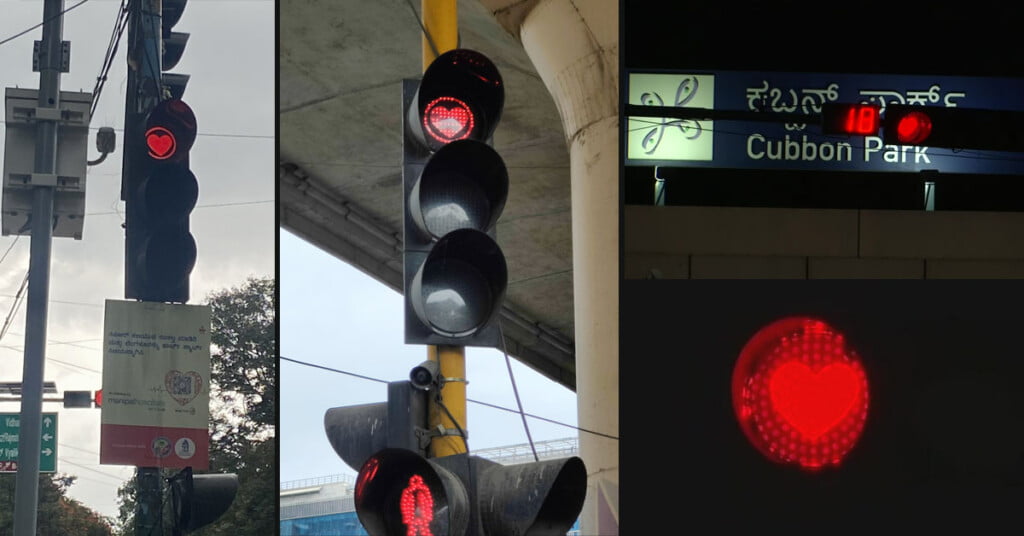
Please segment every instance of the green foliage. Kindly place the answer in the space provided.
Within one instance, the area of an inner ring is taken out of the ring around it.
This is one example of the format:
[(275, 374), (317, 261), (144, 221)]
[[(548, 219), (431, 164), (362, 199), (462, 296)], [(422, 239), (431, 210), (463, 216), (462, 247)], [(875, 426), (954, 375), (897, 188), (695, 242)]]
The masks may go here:
[[(64, 536), (109, 536), (113, 534), (109, 521), (77, 501), (66, 496), (66, 492), (73, 484), (76, 477), (58, 474), (50, 475), (44, 474), (39, 476), (39, 497), (37, 507), (36, 533), (41, 535)], [(0, 536), (9, 536), (13, 535), (15, 500), (15, 489), (16, 473), (0, 474)]]
[[(204, 536), (277, 534), (276, 504), (277, 494), (275, 423), (276, 419), (276, 341), (274, 296), (275, 282), (273, 278), (249, 278), (243, 285), (208, 295), (212, 313), (211, 352), (210, 473), (234, 473), (238, 475), (239, 489), (232, 505), (225, 514), (214, 523), (191, 534)], [(133, 479), (118, 489), (119, 509), (117, 535), (133, 536), (136, 487)], [(171, 500), (168, 496), (165, 505), (165, 526), (170, 527)], [(178, 472), (164, 469), (163, 477), (168, 478)], [(164, 534), (172, 534), (168, 527)]]

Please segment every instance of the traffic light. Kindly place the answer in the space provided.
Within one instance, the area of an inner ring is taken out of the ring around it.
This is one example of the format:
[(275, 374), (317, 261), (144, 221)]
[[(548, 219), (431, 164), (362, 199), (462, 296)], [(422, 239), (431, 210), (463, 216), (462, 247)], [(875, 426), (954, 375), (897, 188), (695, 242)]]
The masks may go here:
[(958, 108), (890, 104), (884, 109), (883, 130), (883, 141), (889, 145), (905, 145), (957, 149), (971, 149), (1009, 151), (1024, 151), (1024, 112), (1016, 111)]
[(508, 174), (504, 162), (488, 143), (501, 116), (505, 96), (502, 79), (495, 65), (485, 56), (469, 49), (455, 49), (440, 55), (425, 71), (421, 80), (406, 80), (403, 87), (403, 112), (404, 255), (405, 343), (465, 346), (500, 346), (499, 333), (495, 320), (508, 282), (506, 261), (496, 241), (495, 226), (508, 197)]
[(102, 390), (98, 390), (94, 392), (90, 391), (65, 391), (63, 398), (63, 408), (82, 408), (101, 407), (102, 403)]
[[(173, 27), (178, 23), (184, 10), (187, 0), (162, 0), (161, 25), (161, 67), (163, 71), (171, 70), (176, 66), (182, 56), (190, 34), (172, 31)], [(181, 99), (185, 90), (188, 81), (190, 77), (186, 74), (163, 72), (161, 76), (161, 83), (169, 92), (172, 98)]]
[(132, 181), (126, 206), (126, 297), (145, 301), (185, 303), (189, 298), (189, 276), (194, 266), (197, 252), (194, 239), (189, 229), (189, 216), (198, 198), (198, 181), (189, 168), (189, 152), (196, 138), (196, 118), (190, 107), (178, 98), (159, 102), (145, 121), (144, 142), (140, 148), (147, 153), (137, 158), (140, 181)]
[[(1019, 505), (1024, 495), (1024, 392), (1018, 386), (1024, 374), (1024, 361), (1019, 359), (1024, 285), (993, 281), (932, 281), (924, 283), (866, 281), (705, 282), (700, 285), (670, 285), (663, 281), (623, 282), (621, 344), (635, 356), (675, 356), (656, 363), (658, 378), (652, 385), (650, 361), (623, 362), (621, 377), (623, 435), (651, 437), (651, 441), (625, 442), (621, 455), (625, 506), (624, 533), (644, 533), (643, 520), (680, 527), (714, 526), (722, 533), (787, 533), (858, 532), (860, 528), (907, 526), (921, 533), (942, 532), (953, 523), (1019, 523)], [(651, 478), (670, 493), (644, 493)]]
[(582, 508), (586, 490), (586, 471), (582, 459), (575, 457), (513, 465), (503, 465), (479, 457), (462, 454), (427, 459), (405, 449), (383, 449), (370, 457), (360, 469), (355, 488), (354, 503), (361, 523), (371, 536), (410, 534), (418, 536), (501, 536), (509, 535), (564, 536), (576, 520)]
[(197, 530), (215, 521), (225, 513), (232, 504), (239, 486), (237, 475), (229, 473), (193, 475), (192, 468), (188, 466), (169, 480), (172, 498), (173, 535), (178, 536)]
[(843, 336), (819, 319), (798, 316), (780, 319), (761, 329), (743, 348), (734, 369), (732, 383), (733, 404), (739, 424), (751, 443), (769, 459), (778, 463), (795, 465), (810, 470), (839, 465), (860, 438), (867, 417), (868, 401), (868, 382), (859, 357), (847, 344)]
[(426, 447), (432, 435), (427, 428), (427, 391), (415, 386), (408, 380), (388, 384), (388, 402), (333, 408), (325, 413), (325, 430), (332, 446), (344, 462), (358, 471), (354, 499), (356, 511), (362, 525), (371, 536), (400, 535), (433, 536), (565, 535), (580, 513), (586, 491), (586, 471), (582, 460), (577, 457), (506, 466), (475, 456), (460, 454), (435, 458), (429, 457)]

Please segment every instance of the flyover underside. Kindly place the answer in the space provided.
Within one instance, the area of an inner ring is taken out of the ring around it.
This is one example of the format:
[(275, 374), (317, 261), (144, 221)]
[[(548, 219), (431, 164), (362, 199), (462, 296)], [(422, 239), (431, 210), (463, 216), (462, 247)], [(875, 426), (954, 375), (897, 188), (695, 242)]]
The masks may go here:
[[(367, 215), (367, 211), (329, 189), (324, 182), (306, 173), (302, 168), (283, 157), (279, 164), (279, 216), (280, 226), (325, 251), (354, 266), (397, 292), (402, 292), (403, 278), (402, 235), (400, 229), (387, 228)], [(574, 342), (550, 327), (532, 318), (511, 300), (506, 297), (500, 316), (507, 352), (543, 375), (574, 391), (576, 387), (576, 376)]]

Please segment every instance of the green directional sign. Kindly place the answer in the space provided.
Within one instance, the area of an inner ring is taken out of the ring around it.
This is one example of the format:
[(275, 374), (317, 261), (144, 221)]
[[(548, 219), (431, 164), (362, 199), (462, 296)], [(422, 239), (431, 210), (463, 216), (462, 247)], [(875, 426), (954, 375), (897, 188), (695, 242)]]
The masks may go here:
[[(16, 472), (18, 467), (20, 420), (20, 414), (0, 414), (0, 472)], [(39, 471), (43, 473), (54, 473), (56, 465), (57, 435), (57, 413), (42, 413), (41, 434), (40, 459)]]

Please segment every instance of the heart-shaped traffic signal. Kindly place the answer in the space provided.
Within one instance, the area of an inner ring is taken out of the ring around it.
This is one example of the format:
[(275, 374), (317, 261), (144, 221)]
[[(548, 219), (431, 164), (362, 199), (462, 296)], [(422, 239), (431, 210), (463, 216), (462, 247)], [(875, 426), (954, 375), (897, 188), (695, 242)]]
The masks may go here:
[(469, 106), (463, 101), (449, 97), (441, 97), (429, 103), (423, 115), (425, 130), (435, 139), (442, 143), (447, 143), (453, 141), (468, 138), (473, 129), (474, 118)]
[(164, 160), (173, 157), (176, 151), (176, 145), (175, 138), (172, 132), (165, 128), (157, 126), (149, 129), (146, 133), (146, 144), (149, 151), (148, 153), (150, 157), (159, 160)]
[(839, 465), (859, 439), (866, 421), (868, 404), (868, 381), (859, 356), (847, 345), (844, 337), (822, 321), (806, 317), (789, 317), (774, 322), (763, 328), (744, 346), (733, 373), (733, 403), (740, 425), (748, 439), (765, 456), (778, 463), (793, 464), (808, 469)]
[(805, 439), (814, 441), (835, 428), (856, 409), (862, 375), (860, 370), (845, 362), (834, 362), (816, 370), (800, 360), (785, 361), (772, 371), (768, 383), (770, 402), (775, 411)]

